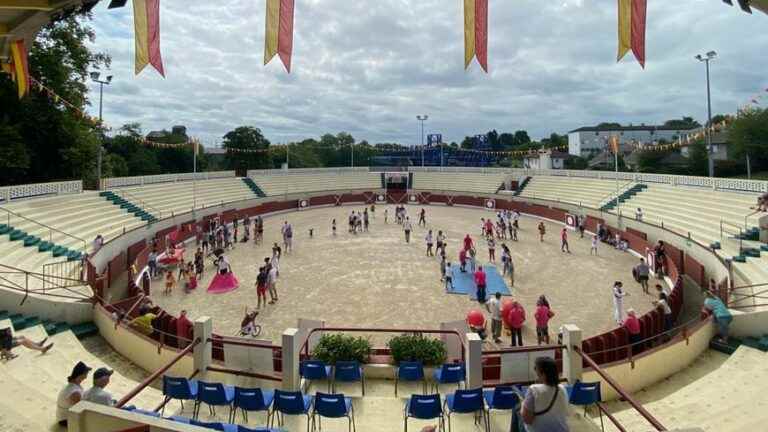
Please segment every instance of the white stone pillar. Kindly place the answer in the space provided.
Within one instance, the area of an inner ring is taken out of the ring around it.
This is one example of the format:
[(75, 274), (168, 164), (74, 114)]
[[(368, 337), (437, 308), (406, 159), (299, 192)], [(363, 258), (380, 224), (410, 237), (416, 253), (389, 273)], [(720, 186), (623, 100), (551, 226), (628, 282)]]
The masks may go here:
[(282, 389), (286, 391), (296, 391), (300, 390), (300, 378), (299, 371), (300, 355), (299, 351), (301, 348), (300, 343), (299, 330), (296, 328), (288, 328), (283, 332), (282, 339), (282, 374), (283, 378), (282, 385)]
[(577, 380), (581, 380), (582, 376), (582, 359), (580, 355), (574, 351), (573, 347), (575, 346), (581, 349), (582, 345), (582, 333), (581, 329), (574, 325), (570, 324), (563, 325), (563, 343), (566, 347), (563, 351), (563, 357), (562, 361), (563, 367), (563, 373), (569, 384), (573, 385)]
[(466, 333), (467, 345), (467, 350), (466, 365), (467, 375), (466, 388), (471, 389), (481, 388), (483, 384), (482, 371), (482, 341), (477, 333)]
[(212, 343), (207, 340), (212, 337), (212, 321), (210, 317), (204, 316), (194, 320), (193, 335), (193, 340), (200, 339), (200, 343), (195, 346), (193, 353), (194, 368), (203, 374), (207, 371), (207, 367), (212, 363)]

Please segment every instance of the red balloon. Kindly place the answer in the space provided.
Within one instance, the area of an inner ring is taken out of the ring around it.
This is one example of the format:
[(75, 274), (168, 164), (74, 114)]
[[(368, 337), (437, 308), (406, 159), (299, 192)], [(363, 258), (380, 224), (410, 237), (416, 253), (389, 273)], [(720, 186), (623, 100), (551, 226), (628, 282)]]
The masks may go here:
[(467, 313), (466, 320), (469, 325), (475, 327), (483, 327), (485, 323), (485, 318), (482, 312), (478, 310), (472, 310)]

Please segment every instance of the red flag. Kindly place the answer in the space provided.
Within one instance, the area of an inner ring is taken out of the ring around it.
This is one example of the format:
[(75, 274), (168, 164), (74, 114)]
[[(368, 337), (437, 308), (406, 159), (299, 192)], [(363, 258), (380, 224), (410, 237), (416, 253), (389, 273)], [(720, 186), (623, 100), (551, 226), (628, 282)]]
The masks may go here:
[(281, 0), (280, 7), (279, 36), (278, 34), (278, 54), (285, 66), (288, 73), (290, 73), (293, 41), (294, 11), (294, 0)]
[(487, 48), (488, 40), (488, 0), (476, 0), (475, 9), (475, 53), (479, 63), (485, 72), (488, 72), (487, 56), (488, 52)]
[(631, 41), (632, 49), (638, 61), (644, 69), (645, 63), (645, 39), (646, 27), (647, 5), (647, 0), (633, 0), (632, 5), (632, 22)]

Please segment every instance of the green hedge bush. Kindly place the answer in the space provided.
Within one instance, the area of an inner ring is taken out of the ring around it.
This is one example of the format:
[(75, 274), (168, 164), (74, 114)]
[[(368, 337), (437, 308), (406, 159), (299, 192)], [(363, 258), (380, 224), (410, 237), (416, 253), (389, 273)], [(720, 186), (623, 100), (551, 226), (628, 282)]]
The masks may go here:
[(425, 366), (435, 366), (443, 364), (446, 360), (447, 354), (444, 343), (440, 339), (426, 338), (420, 335), (408, 334), (393, 337), (387, 344), (396, 365), (403, 361), (420, 361)]
[(334, 365), (338, 361), (357, 361), (361, 363), (367, 363), (371, 349), (371, 344), (367, 339), (360, 337), (356, 337), (340, 334), (323, 334), (312, 352), (312, 358), (320, 360), (330, 365)]

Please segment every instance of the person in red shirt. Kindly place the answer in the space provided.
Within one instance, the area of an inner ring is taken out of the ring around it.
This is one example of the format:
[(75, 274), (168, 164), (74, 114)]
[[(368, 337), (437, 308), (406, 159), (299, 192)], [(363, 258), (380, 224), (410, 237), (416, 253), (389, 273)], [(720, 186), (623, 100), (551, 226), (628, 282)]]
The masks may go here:
[(525, 310), (517, 301), (513, 301), (512, 305), (504, 318), (507, 325), (511, 330), (511, 346), (523, 346), (522, 333), (522, 328), (525, 321)]
[(567, 230), (565, 227), (561, 230), (561, 251), (564, 252), (570, 253), (568, 241), (568, 237)]
[(473, 241), (469, 234), (466, 234), (466, 235), (463, 241), (464, 247), (465, 252), (473, 247)]
[(193, 324), (187, 317), (187, 310), (182, 310), (180, 315), (176, 322), (177, 333), (179, 348), (185, 348), (191, 341), (193, 337)]
[(638, 344), (641, 340), (641, 325), (639, 320), (634, 309), (631, 308), (627, 310), (627, 315), (628, 315), (623, 324), (623, 326), (627, 331), (629, 335), (629, 342), (632, 346), (633, 353), (639, 353), (641, 346)]
[(490, 218), (485, 221), (485, 235), (488, 236), (493, 236), (493, 232), (494, 226), (493, 222)]
[(548, 345), (550, 342), (548, 331), (548, 322), (554, 315), (545, 299), (542, 302), (540, 297), (540, 299), (537, 303), (536, 311), (534, 315), (536, 321), (537, 343), (539, 346), (544, 342)]
[(459, 253), (460, 271), (462, 272), (466, 272), (467, 251), (466, 249), (462, 249)]
[(474, 280), (477, 287), (477, 299), (480, 304), (483, 305), (488, 309), (488, 307), (486, 304), (487, 299), (486, 292), (486, 274), (483, 269), (482, 265), (478, 265), (475, 273), (474, 274)]

